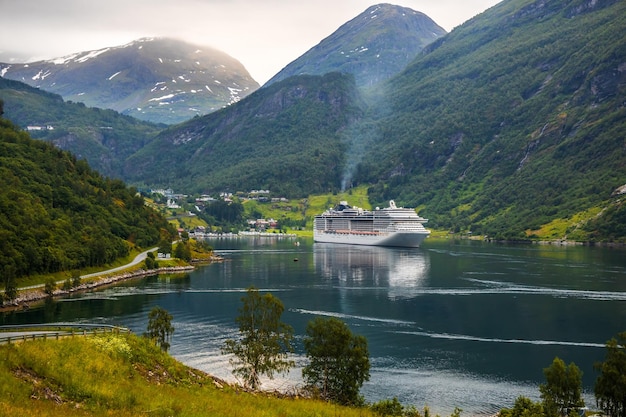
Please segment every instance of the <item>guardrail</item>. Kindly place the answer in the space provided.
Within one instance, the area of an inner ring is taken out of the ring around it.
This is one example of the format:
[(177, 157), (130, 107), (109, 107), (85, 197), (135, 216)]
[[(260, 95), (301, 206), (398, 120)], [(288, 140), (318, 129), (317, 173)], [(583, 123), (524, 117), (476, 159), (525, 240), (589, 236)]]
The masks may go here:
[(46, 340), (49, 338), (58, 339), (62, 337), (95, 335), (106, 333), (130, 333), (130, 329), (117, 326), (100, 324), (53, 323), (55, 324), (35, 324), (7, 326), (0, 326), (0, 344), (41, 339)]

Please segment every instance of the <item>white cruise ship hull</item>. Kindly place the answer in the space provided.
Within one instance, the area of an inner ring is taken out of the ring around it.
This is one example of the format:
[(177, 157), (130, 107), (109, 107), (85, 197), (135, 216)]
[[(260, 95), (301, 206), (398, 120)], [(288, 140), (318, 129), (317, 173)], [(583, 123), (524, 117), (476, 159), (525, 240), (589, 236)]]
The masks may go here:
[(380, 233), (372, 232), (367, 233), (351, 232), (328, 231), (314, 230), (314, 241), (322, 243), (350, 244), (357, 245), (381, 246), (394, 247), (404, 247), (417, 248), (430, 233), (428, 230), (421, 231), (397, 231), (388, 233), (378, 232)]
[(344, 200), (337, 207), (328, 210), (314, 218), (314, 242), (393, 247), (408, 247), (417, 248), (430, 233), (423, 225), (427, 220), (417, 215), (414, 209), (396, 207), (395, 202), (391, 199), (390, 207), (371, 211), (349, 206)]

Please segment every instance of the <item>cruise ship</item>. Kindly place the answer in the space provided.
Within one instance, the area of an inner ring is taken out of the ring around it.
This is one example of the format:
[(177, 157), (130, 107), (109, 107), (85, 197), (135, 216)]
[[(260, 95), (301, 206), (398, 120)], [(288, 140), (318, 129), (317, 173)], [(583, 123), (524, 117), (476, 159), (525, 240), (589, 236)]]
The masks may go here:
[(388, 208), (376, 209), (371, 211), (356, 207), (352, 207), (345, 201), (341, 201), (339, 205), (326, 211), (320, 215), (314, 217), (314, 242), (380, 246), (405, 247), (419, 247), (422, 242), (431, 232), (422, 226), (428, 220), (417, 215), (414, 209), (408, 208), (396, 207), (395, 202), (391, 200)]

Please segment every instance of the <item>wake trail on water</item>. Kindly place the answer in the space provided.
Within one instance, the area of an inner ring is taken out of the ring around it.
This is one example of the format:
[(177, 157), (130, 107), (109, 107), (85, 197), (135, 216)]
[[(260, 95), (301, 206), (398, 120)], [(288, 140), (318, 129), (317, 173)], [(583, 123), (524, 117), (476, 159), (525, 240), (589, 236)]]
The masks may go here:
[(488, 288), (475, 290), (479, 291), (516, 294), (535, 294), (546, 295), (561, 298), (572, 298), (596, 300), (607, 301), (626, 301), (626, 292), (608, 291), (577, 290), (573, 289), (563, 289), (542, 287), (518, 285), (505, 282), (488, 280), (483, 280), (472, 278), (466, 278), (467, 281), (484, 285)]
[[(541, 295), (550, 296), (556, 298), (570, 298), (603, 301), (626, 301), (626, 292), (599, 291), (581, 290), (560, 289), (524, 286), (501, 282), (493, 281), (491, 286), (483, 288), (434, 288), (410, 287), (406, 288), (406, 296), (440, 295), (455, 296), (487, 295), (492, 294), (503, 295), (501, 294), (520, 295)], [(375, 291), (388, 290), (389, 288), (377, 286), (367, 287), (343, 286), (335, 286), (336, 289), (361, 291), (368, 290)], [(488, 283), (489, 281), (470, 279), (466, 280), (482, 283)]]
[(352, 315), (341, 313), (325, 311), (314, 310), (296, 309), (290, 309), (290, 311), (302, 314), (320, 316), (332, 317), (346, 319), (351, 319), (364, 321), (377, 322), (388, 323), (402, 325), (416, 325), (416, 323), (411, 321), (398, 320), (394, 319), (389, 319), (370, 317), (366, 316)]
[[(233, 288), (231, 289), (186, 289), (182, 291), (189, 293), (247, 293), (249, 288)], [(259, 288), (257, 289), (260, 293), (269, 292), (285, 292), (292, 291), (292, 289), (286, 288)]]
[(486, 338), (466, 335), (443, 333), (434, 333), (422, 331), (396, 331), (395, 334), (402, 334), (420, 336), (436, 339), (459, 340), (482, 342), (495, 343), (521, 344), (540, 345), (548, 345), (571, 346), (580, 347), (601, 348), (605, 348), (606, 344), (586, 342), (558, 341), (550, 340), (536, 340), (514, 339)]

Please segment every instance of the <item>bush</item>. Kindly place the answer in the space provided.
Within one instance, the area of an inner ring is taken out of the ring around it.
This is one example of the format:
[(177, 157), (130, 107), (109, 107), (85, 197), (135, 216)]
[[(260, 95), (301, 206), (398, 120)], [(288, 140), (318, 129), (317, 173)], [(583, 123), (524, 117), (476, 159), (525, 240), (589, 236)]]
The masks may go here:
[(397, 398), (390, 399), (392, 400), (386, 399), (380, 401), (376, 403), (371, 406), (372, 411), (373, 411), (381, 416), (403, 416), (404, 412), (404, 408)]

